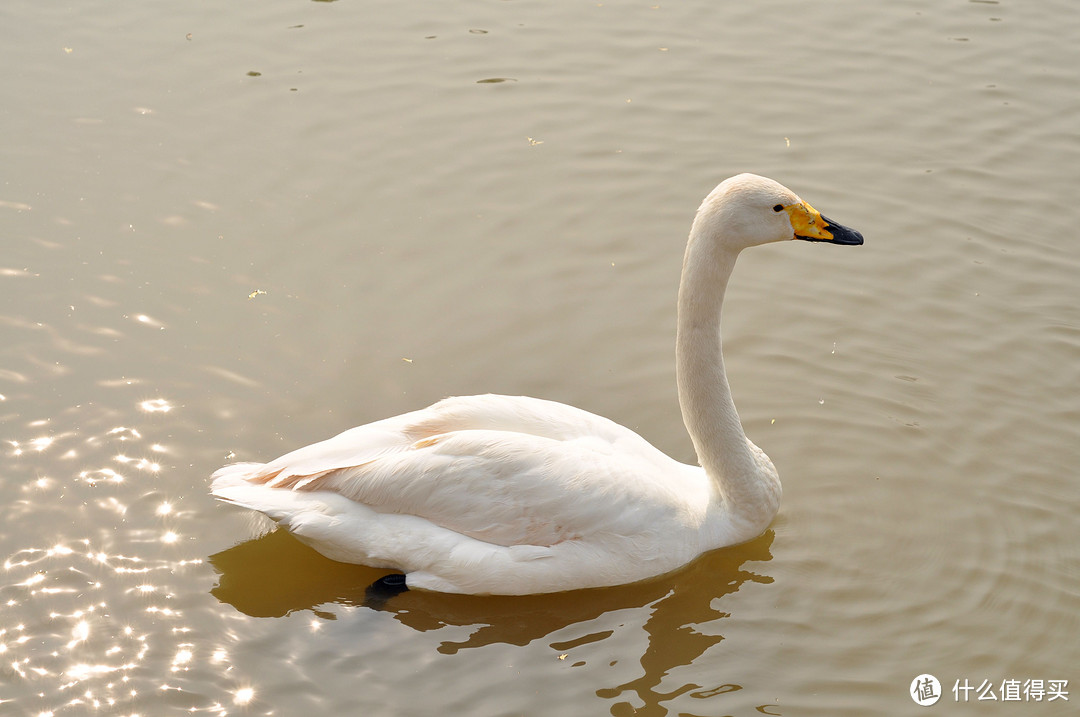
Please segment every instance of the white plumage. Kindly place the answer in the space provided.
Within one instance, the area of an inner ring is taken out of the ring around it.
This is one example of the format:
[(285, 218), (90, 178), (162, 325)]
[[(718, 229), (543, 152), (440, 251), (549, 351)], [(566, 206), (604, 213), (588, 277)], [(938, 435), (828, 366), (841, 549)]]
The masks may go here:
[(771, 460), (745, 437), (728, 390), (721, 350), (719, 319), (726, 283), (741, 248), (794, 238), (861, 245), (862, 235), (824, 218), (783, 186), (756, 175), (738, 175), (720, 184), (702, 203), (690, 234), (680, 287), (677, 361), (680, 404), (702, 466), (685, 465), (666, 456), (634, 432), (607, 419), (567, 405), (534, 398), (490, 395), (448, 398), (424, 409), (357, 427), (264, 464), (243, 463), (226, 466), (213, 474), (211, 491), (216, 497), (263, 513), (329, 558), (402, 571), (410, 588), (469, 593), (524, 594), (628, 583), (674, 570), (708, 550), (749, 540), (764, 531), (778, 510), (781, 486)]

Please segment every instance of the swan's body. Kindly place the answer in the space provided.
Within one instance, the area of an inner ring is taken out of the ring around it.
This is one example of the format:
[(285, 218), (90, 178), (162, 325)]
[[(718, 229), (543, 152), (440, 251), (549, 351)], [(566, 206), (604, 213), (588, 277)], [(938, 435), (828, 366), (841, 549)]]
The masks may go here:
[(793, 238), (861, 245), (862, 235), (824, 218), (783, 186), (756, 175), (739, 175), (719, 184), (698, 209), (686, 250), (679, 294), (677, 365), (680, 405), (701, 466), (690, 466), (671, 459), (628, 428), (572, 406), (533, 398), (487, 395), (445, 399), (425, 409), (364, 425), (264, 464), (244, 463), (227, 466), (213, 474), (212, 491), (215, 497), (262, 512), (329, 558), (402, 571), (408, 587), (462, 593), (526, 594), (628, 583), (674, 570), (706, 551), (754, 538), (766, 529), (779, 508), (781, 485), (771, 460), (746, 438), (730, 395), (721, 352), (720, 313), (727, 282), (739, 251), (749, 246)]

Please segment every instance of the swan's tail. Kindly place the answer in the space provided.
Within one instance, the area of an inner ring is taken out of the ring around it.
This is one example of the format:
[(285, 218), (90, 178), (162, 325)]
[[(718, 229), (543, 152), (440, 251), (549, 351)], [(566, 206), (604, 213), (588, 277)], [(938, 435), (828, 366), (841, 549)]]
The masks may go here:
[(294, 491), (274, 489), (251, 479), (261, 475), (266, 464), (247, 462), (224, 466), (213, 473), (211, 477), (210, 493), (216, 498), (228, 503), (263, 513), (277, 523), (287, 519), (304, 501)]
[(211, 477), (210, 491), (212, 495), (224, 501), (231, 502), (237, 502), (235, 498), (237, 491), (231, 489), (238, 488), (243, 489), (253, 485), (248, 482), (248, 478), (259, 473), (265, 464), (250, 462), (243, 462), (227, 465), (214, 472)]
[(405, 521), (407, 527), (420, 520), (412, 516), (391, 515), (389, 528), (380, 523), (381, 515), (369, 508), (331, 491), (302, 491), (267, 485), (264, 479), (265, 463), (239, 463), (222, 467), (211, 476), (210, 493), (219, 500), (254, 511), (251, 515), (259, 515), (259, 524), (251, 526), (254, 533), (264, 533), (276, 524), (292, 533), (299, 539), (327, 557), (342, 562), (366, 564), (375, 567), (395, 567), (398, 561), (385, 558), (386, 546), (414, 545), (417, 541), (408, 541), (408, 531), (397, 528), (397, 521)]
[(329, 498), (325, 493), (311, 493), (268, 486), (263, 479), (265, 464), (249, 462), (232, 464), (219, 469), (211, 477), (210, 491), (213, 496), (225, 502), (262, 513), (277, 523), (291, 529), (299, 516), (313, 510), (320, 512), (324, 511), (329, 501), (349, 501), (340, 497)]
[(249, 462), (227, 465), (214, 472), (211, 477), (210, 492), (216, 498), (227, 503), (251, 510), (248, 528), (253, 538), (273, 531), (280, 520), (287, 515), (287, 506), (274, 505), (276, 496), (266, 494), (267, 488), (248, 481), (249, 477), (257, 475), (263, 469), (265, 464)]

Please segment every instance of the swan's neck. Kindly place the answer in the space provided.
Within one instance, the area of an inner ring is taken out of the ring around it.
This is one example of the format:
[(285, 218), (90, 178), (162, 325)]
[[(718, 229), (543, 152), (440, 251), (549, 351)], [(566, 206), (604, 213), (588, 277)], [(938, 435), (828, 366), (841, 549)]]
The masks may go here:
[(725, 510), (756, 522), (760, 513), (769, 513), (765, 521), (771, 520), (779, 502), (779, 485), (768, 459), (749, 444), (732, 399), (723, 361), (720, 322), (722, 306), (727, 285), (739, 252), (702, 236), (696, 223), (685, 253), (678, 303), (677, 368), (678, 392), (683, 418), (696, 450), (699, 462), (716, 487)]

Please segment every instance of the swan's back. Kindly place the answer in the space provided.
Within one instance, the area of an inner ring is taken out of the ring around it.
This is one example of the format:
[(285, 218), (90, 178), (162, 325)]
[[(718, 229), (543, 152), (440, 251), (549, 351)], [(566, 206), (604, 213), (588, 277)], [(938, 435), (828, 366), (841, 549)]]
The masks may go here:
[[(676, 567), (701, 549), (698, 542), (710, 499), (709, 483), (700, 469), (674, 462), (631, 430), (591, 413), (562, 404), (533, 398), (487, 395), (446, 399), (428, 408), (354, 428), (325, 441), (304, 447), (266, 464), (235, 464), (213, 475), (212, 493), (221, 499), (261, 511), (331, 558), (439, 576), (436, 589), (475, 592), (535, 592), (543, 580), (560, 589), (575, 586), (569, 580), (624, 582), (630, 573), (641, 578)], [(408, 582), (415, 587), (421, 576), (413, 575)]]

